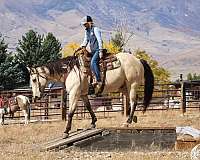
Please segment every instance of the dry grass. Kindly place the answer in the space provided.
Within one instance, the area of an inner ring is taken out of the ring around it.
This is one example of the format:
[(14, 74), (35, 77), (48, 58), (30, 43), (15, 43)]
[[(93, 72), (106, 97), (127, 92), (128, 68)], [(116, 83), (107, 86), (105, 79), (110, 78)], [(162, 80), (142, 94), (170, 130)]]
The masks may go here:
[[(65, 127), (65, 122), (60, 121), (60, 122), (29, 124), (28, 126), (20, 125), (12, 125), (2, 126), (0, 129), (0, 159), (5, 160), (48, 160), (71, 159), (97, 159), (130, 160), (170, 160), (182, 159), (183, 160), (190, 160), (190, 152), (175, 152), (177, 151), (170, 152), (166, 151), (160, 152), (128, 152), (124, 153), (110, 152), (106, 153), (96, 152), (88, 153), (73, 149), (68, 149), (57, 152), (39, 152), (39, 145), (52, 139), (62, 136), (62, 133)], [(144, 115), (140, 113), (135, 113), (138, 117), (138, 124), (132, 124), (132, 126), (171, 126), (185, 126), (189, 125), (200, 129), (200, 125), (199, 121), (200, 117), (199, 111), (190, 111), (183, 117), (180, 112), (172, 111), (161, 111), (157, 112), (153, 111), (149, 111)], [(103, 119), (99, 119), (97, 123), (97, 127), (119, 127), (125, 119), (118, 113), (113, 113), (111, 118)], [(77, 128), (86, 128), (90, 125), (90, 120), (76, 120), (73, 124), (73, 130)]]

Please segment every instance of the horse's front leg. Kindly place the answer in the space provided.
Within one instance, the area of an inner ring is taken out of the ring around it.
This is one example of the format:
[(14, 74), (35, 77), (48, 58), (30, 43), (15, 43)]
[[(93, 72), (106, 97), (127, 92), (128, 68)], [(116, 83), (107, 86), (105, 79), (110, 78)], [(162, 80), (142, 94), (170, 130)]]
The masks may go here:
[(28, 115), (27, 110), (23, 110), (23, 112), (25, 119), (25, 125), (29, 124), (28, 123)]
[(95, 124), (97, 120), (96, 116), (95, 115), (95, 114), (92, 109), (87, 95), (83, 95), (85, 96), (81, 96), (82, 100), (83, 100), (84, 104), (89, 112), (91, 116), (92, 120), (91, 124), (91, 128), (95, 128), (96, 126), (96, 124)]
[(2, 113), (0, 113), (0, 124), (3, 125), (4, 125), (4, 114)]
[(69, 94), (69, 108), (68, 119), (66, 129), (64, 132), (65, 134), (64, 138), (67, 138), (69, 135), (69, 131), (71, 130), (72, 120), (77, 104), (77, 102), (80, 96), (78, 96), (77, 92), (71, 91), (73, 92)]

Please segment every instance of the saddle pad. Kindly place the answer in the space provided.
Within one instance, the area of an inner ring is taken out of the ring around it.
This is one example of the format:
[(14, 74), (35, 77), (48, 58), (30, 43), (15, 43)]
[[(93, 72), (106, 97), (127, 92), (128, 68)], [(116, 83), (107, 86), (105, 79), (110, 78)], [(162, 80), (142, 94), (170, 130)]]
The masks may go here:
[[(106, 59), (102, 60), (100, 60), (100, 65), (99, 63), (100, 69), (101, 71), (108, 70), (112, 70), (117, 68), (121, 66), (121, 62), (119, 61), (115, 55), (111, 55), (111, 56), (106, 57)], [(91, 58), (89, 57), (84, 56), (80, 56), (79, 61), (80, 65), (85, 67), (86, 68), (90, 68), (90, 64)]]
[[(106, 63), (107, 64), (100, 63), (100, 71), (103, 72), (105, 70), (112, 70), (120, 67), (121, 66), (121, 62), (117, 59), (117, 60)], [(105, 64), (106, 66), (107, 67), (104, 66)]]
[(18, 105), (10, 105), (10, 112), (14, 113), (15, 112), (20, 109)]

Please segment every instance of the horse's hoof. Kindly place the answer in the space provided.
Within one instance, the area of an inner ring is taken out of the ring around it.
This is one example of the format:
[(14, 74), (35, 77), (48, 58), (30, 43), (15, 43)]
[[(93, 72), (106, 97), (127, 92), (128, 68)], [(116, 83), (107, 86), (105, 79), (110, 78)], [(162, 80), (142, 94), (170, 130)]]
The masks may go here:
[(122, 124), (122, 127), (129, 127), (129, 123), (125, 122)]
[(95, 124), (91, 124), (91, 128), (96, 128), (96, 125)]
[(147, 110), (143, 110), (142, 113), (144, 115), (146, 111)]
[(69, 137), (69, 134), (65, 133), (63, 136), (63, 139), (65, 139)]

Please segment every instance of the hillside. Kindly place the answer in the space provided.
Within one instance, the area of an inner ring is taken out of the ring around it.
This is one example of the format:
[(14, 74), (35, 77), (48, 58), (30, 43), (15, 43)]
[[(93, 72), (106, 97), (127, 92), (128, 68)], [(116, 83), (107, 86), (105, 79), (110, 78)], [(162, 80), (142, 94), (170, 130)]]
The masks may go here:
[[(92, 0), (67, 0), (31, 0), (27, 1), (21, 0), (0, 0), (0, 31), (8, 43), (11, 50), (15, 50), (18, 41), (24, 33), (31, 29), (37, 30), (40, 33), (52, 32), (61, 41), (63, 45), (72, 41), (81, 42), (83, 35), (83, 29), (80, 25), (80, 20), (84, 15), (88, 14), (94, 17), (95, 23), (103, 29), (109, 31), (116, 30), (116, 22), (123, 22), (130, 32), (134, 32), (135, 36), (130, 40), (125, 49), (144, 49), (160, 62), (159, 63), (171, 71), (175, 77), (180, 73), (184, 73), (185, 75), (189, 72), (199, 72), (200, 59), (196, 57), (199, 53), (200, 39), (200, 19), (198, 18), (200, 14), (200, 1), (196, 0), (150, 0), (152, 1), (144, 0), (137, 1), (121, 0), (102, 0), (98, 1)], [(104, 32), (103, 35), (104, 39), (108, 40), (111, 36), (109, 32)]]

